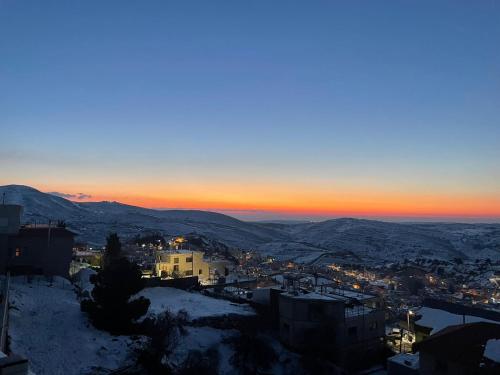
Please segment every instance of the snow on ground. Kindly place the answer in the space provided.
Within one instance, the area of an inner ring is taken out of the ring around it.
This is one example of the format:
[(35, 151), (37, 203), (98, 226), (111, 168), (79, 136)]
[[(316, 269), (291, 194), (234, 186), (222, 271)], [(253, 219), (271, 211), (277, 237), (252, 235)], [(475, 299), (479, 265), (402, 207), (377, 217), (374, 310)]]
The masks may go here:
[[(415, 321), (415, 323), (421, 326), (432, 328), (431, 334), (452, 325), (457, 325), (463, 323), (463, 316), (461, 315), (451, 313), (443, 310), (426, 307), (421, 307), (416, 313), (423, 316), (420, 319)], [(479, 317), (467, 315), (465, 317), (465, 323), (486, 322), (500, 324), (500, 322), (490, 320)]]
[(500, 339), (491, 339), (489, 340), (488, 340), (485, 346), (484, 352), (483, 356), (495, 362), (500, 363)]
[(26, 283), (26, 278), (16, 277), (11, 280), (10, 297), (9, 333), (12, 351), (28, 358), (32, 371), (38, 375), (48, 375), (63, 374), (67, 375), (92, 373), (90, 366), (101, 366), (105, 368), (113, 369), (123, 366), (129, 351), (132, 341), (124, 336), (114, 336), (95, 329), (87, 322), (87, 318), (80, 310), (80, 306), (72, 286), (66, 279), (56, 278), (52, 284), (41, 278), (35, 278), (31, 284)]
[[(178, 344), (171, 358), (171, 363), (178, 365), (184, 361), (191, 350), (198, 350), (203, 352), (212, 347), (217, 349), (219, 353), (219, 375), (231, 375), (237, 372), (230, 362), (230, 359), (234, 352), (230, 345), (223, 343), (224, 339), (240, 334), (235, 330), (222, 330), (209, 327), (186, 327), (187, 335), (181, 336)], [(290, 352), (286, 349), (275, 339), (269, 336), (264, 336), (276, 352), (278, 359), (270, 371), (270, 373), (279, 375), (293, 373), (297, 373), (299, 355)]]
[(187, 358), (189, 351), (196, 350), (203, 352), (212, 347), (216, 348), (219, 353), (219, 375), (229, 375), (234, 373), (235, 371), (233, 367), (230, 363), (230, 358), (234, 353), (230, 346), (221, 342), (226, 338), (238, 334), (237, 330), (222, 330), (209, 327), (186, 327), (187, 335), (181, 336), (173, 354), (171, 358), (171, 364), (179, 365)]
[(85, 268), (80, 270), (74, 275), (75, 283), (81, 290), (82, 292), (86, 292), (90, 293), (94, 287), (94, 286), (90, 281), (90, 277), (98, 273), (94, 270), (90, 268)]
[(387, 360), (408, 367), (412, 369), (418, 369), (419, 367), (419, 353), (414, 354), (408, 353), (401, 353), (396, 355), (389, 358)]
[(212, 316), (219, 316), (231, 314), (248, 315), (253, 315), (254, 311), (250, 306), (243, 304), (238, 304), (225, 300), (208, 297), (198, 293), (193, 293), (174, 288), (161, 287), (147, 288), (136, 295), (143, 296), (149, 299), (151, 303), (148, 314), (158, 314), (167, 310), (174, 313), (184, 309), (188, 312), (190, 319), (194, 319)]

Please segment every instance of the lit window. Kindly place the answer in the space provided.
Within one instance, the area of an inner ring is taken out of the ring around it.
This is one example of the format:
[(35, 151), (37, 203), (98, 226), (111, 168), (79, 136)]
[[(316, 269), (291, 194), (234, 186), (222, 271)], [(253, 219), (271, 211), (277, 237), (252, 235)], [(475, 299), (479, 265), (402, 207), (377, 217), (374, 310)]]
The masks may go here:
[(17, 257), (21, 256), (21, 248), (17, 247), (19, 248), (16, 248), (15, 252), (15, 256)]

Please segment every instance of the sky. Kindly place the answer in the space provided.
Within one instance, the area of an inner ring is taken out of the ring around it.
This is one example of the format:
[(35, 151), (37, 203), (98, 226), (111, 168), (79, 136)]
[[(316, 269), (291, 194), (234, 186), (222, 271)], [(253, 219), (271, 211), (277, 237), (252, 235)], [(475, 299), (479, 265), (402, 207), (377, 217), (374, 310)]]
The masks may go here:
[(500, 1), (276, 1), (56, 1), (0, 0), (0, 184), (22, 184), (81, 200), (112, 200), (154, 208), (192, 208), (213, 210), (251, 219), (312, 219), (344, 216), (361, 217), (499, 220), (500, 209)]

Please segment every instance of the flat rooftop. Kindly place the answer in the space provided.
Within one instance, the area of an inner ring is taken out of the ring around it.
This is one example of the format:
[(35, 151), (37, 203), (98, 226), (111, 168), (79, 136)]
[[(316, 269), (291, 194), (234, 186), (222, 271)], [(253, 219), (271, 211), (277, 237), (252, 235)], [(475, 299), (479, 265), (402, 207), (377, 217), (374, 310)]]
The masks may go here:
[(161, 250), (163, 251), (159, 251), (163, 254), (173, 255), (178, 254), (188, 254), (199, 253), (203, 253), (203, 251), (185, 250)]
[(333, 300), (345, 302), (349, 302), (354, 299), (360, 301), (369, 300), (377, 297), (366, 294), (349, 291), (342, 291), (338, 293), (334, 292), (328, 292), (320, 293), (315, 291), (311, 292), (299, 291), (298, 294), (291, 292), (287, 292), (283, 294), (293, 298), (300, 299), (305, 299), (328, 300)]

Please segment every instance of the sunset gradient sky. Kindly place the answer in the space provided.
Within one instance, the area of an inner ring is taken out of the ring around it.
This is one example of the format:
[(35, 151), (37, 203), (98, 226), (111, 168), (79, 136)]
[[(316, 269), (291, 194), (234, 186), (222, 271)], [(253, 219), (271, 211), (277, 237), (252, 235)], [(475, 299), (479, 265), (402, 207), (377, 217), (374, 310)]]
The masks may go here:
[(113, 200), (155, 208), (194, 208), (215, 210), (250, 219), (289, 218), (319, 219), (336, 216), (499, 220), (500, 209), (500, 1), (175, 1), (30, 1), (0, 0), (0, 184), (26, 184), (47, 192), (91, 195), (84, 200)]

